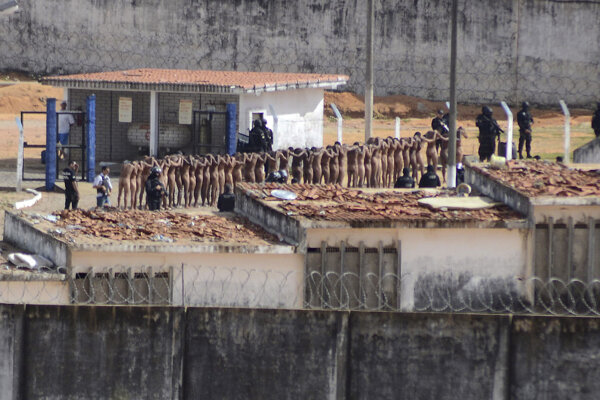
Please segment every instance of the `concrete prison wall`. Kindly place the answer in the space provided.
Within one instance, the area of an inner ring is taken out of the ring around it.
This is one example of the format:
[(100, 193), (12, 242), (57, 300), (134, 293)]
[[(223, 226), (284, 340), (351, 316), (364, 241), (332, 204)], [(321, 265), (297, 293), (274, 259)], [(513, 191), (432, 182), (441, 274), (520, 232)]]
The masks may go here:
[[(0, 24), (0, 70), (21, 70), (43, 75), (137, 68), (142, 67), (340, 73), (351, 75), (348, 89), (364, 93), (366, 3), (361, 1), (331, 0), (243, 0), (233, 1), (207, 0), (199, 2), (184, 0), (122, 0), (108, 1), (86, 0), (19, 0), (22, 12), (6, 18)], [(600, 78), (597, 73), (600, 61), (600, 3), (595, 1), (482, 0), (478, 1), (459, 1), (458, 89), (459, 101), (477, 102), (506, 100), (513, 103), (526, 99), (535, 103), (554, 104), (560, 97), (572, 105), (590, 105), (600, 91)], [(440, 100), (448, 100), (450, 16), (451, 2), (440, 0), (381, 0), (375, 2), (375, 75), (376, 95), (405, 94)]]
[(327, 399), (520, 399), (543, 398), (595, 399), (600, 390), (600, 362), (594, 350), (600, 345), (600, 325), (597, 318), (577, 318), (452, 314), (420, 314), (347, 312), (137, 307), (16, 306), (0, 305), (0, 399), (33, 398), (162, 398)]

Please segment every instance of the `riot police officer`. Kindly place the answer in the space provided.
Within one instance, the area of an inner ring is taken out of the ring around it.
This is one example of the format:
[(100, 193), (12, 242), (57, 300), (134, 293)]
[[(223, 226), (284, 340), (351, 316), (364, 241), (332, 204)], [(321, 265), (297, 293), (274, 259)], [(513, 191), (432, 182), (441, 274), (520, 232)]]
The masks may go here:
[(262, 129), (264, 133), (264, 139), (266, 143), (266, 147), (264, 151), (266, 152), (268, 151), (272, 151), (273, 139), (273, 131), (269, 128), (267, 126), (267, 120), (263, 118), (262, 121)]
[(600, 102), (597, 103), (597, 108), (592, 118), (591, 126), (594, 131), (596, 138), (600, 138)]
[(257, 119), (253, 121), (253, 127), (249, 134), (249, 145), (250, 151), (254, 152), (263, 151), (266, 147), (265, 137), (264, 133), (261, 120)]
[(517, 114), (517, 122), (519, 126), (519, 130), (520, 134), (519, 139), (519, 145), (518, 150), (519, 158), (522, 159), (523, 158), (522, 153), (524, 143), (526, 146), (526, 150), (527, 158), (531, 158), (532, 125), (534, 121), (529, 111), (529, 102), (522, 102), (522, 108)]
[(479, 155), (480, 161), (489, 161), (494, 153), (495, 152), (496, 140), (503, 131), (499, 126), (493, 117), (491, 108), (487, 106), (482, 106), (482, 114), (478, 115), (476, 121), (476, 125), (479, 129)]
[(166, 195), (166, 190), (164, 184), (160, 180), (160, 176), (162, 172), (160, 167), (155, 166), (151, 170), (151, 172), (146, 181), (145, 186), (146, 193), (147, 197), (148, 206), (151, 211), (160, 210), (161, 200), (162, 202), (162, 197)]
[[(441, 136), (447, 137), (449, 130), (448, 126), (449, 124), (449, 114), (444, 114), (443, 110), (439, 109), (435, 118), (434, 117), (431, 123), (432, 130), (439, 132)], [(436, 151), (438, 151), (442, 144), (442, 139), (436, 139)]]

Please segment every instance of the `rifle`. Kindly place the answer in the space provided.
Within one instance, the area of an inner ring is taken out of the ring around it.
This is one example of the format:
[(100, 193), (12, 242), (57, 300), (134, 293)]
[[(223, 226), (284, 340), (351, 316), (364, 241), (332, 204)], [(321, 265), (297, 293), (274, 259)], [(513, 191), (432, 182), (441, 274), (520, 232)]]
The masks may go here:
[(499, 126), (496, 121), (490, 118), (484, 114), (481, 114), (481, 116), (485, 119), (500, 132), (503, 133), (505, 132), (499, 127)]

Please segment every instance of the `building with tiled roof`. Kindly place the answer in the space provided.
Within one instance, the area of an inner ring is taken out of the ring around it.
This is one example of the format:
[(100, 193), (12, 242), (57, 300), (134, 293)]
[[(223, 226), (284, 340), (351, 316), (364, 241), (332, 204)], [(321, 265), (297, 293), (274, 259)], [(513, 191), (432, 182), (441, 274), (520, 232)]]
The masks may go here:
[[(336, 89), (349, 79), (347, 75), (292, 73), (150, 69), (128, 70), (44, 77), (42, 83), (63, 88), (71, 110), (85, 107), (86, 98), (92, 94), (96, 95), (96, 160), (117, 161), (135, 158), (142, 154), (160, 155), (181, 150), (185, 153), (223, 153), (233, 148), (227, 140), (226, 127), (233, 124), (227, 120), (227, 110), (235, 110), (236, 132), (247, 134), (251, 128), (253, 119), (264, 118), (274, 133), (274, 148), (322, 146), (323, 96), (325, 89)], [(70, 144), (77, 144), (82, 138), (71, 135)]]

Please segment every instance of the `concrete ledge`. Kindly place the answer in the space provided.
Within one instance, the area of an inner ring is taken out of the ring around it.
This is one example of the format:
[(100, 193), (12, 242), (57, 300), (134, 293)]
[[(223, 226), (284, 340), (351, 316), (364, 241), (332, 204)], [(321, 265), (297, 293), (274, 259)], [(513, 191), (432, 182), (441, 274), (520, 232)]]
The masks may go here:
[(259, 200), (254, 198), (243, 189), (236, 187), (235, 192), (236, 197), (235, 208), (235, 212), (247, 218), (252, 222), (262, 227), (270, 233), (274, 234), (291, 244), (298, 245), (305, 240), (305, 235), (304, 226), (297, 220), (288, 216)]
[(503, 203), (527, 216), (531, 217), (532, 213), (532, 205), (530, 199), (516, 190), (497, 181), (493, 180), (470, 167), (469, 165), (465, 164), (465, 182), (474, 187), (483, 194), (497, 201), (503, 202)]
[(600, 163), (600, 138), (597, 138), (574, 150), (573, 155), (573, 163)]
[(530, 204), (536, 206), (591, 206), (600, 205), (600, 197), (595, 196), (581, 197), (560, 197), (544, 196), (542, 197), (538, 197), (530, 198)]
[(70, 267), (70, 252), (68, 244), (46, 233), (39, 230), (32, 224), (15, 214), (5, 210), (4, 231), (4, 241), (14, 246), (32, 253), (41, 255), (51, 260), (57, 266)]
[(76, 244), (71, 247), (72, 252), (81, 251), (110, 252), (125, 252), (130, 253), (135, 252), (158, 253), (230, 253), (253, 254), (295, 254), (295, 247), (288, 245), (252, 245), (208, 244), (202, 243), (195, 245), (178, 245), (173, 243), (163, 244), (122, 244)]

